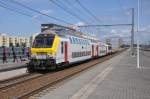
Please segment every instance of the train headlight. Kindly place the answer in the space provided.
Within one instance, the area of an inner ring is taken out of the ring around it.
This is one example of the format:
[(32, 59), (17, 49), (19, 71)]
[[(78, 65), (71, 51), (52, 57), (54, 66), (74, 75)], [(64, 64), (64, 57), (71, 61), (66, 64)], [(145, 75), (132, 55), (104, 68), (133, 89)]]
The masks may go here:
[(48, 56), (49, 58), (53, 56), (51, 54), (47, 54), (47, 58)]
[(36, 55), (32, 54), (31, 56), (31, 60), (32, 59), (36, 58)]

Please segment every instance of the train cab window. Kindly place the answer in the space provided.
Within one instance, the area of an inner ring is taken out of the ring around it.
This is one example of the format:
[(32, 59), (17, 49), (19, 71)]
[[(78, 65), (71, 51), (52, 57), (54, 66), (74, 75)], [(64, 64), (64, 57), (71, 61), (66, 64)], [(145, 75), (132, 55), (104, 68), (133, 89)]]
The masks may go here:
[(34, 48), (48, 48), (52, 47), (54, 41), (55, 35), (47, 34), (48, 35), (43, 34), (39, 34), (41, 35), (36, 36), (34, 42), (32, 46)]
[(62, 55), (64, 51), (64, 44), (65, 43), (61, 42), (61, 51)]
[(45, 42), (47, 47), (51, 47), (53, 42), (53, 38), (46, 38), (46, 42)]

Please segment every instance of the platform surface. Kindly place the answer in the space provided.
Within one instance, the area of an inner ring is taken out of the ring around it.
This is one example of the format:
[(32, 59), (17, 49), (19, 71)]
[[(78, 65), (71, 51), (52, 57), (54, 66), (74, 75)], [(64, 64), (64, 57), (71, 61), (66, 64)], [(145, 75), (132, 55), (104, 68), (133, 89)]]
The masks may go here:
[(129, 50), (128, 50), (113, 58), (109, 60), (95, 66), (95, 67), (88, 70), (79, 74), (78, 76), (74, 77), (57, 88), (53, 90), (45, 92), (45, 93), (39, 96), (38, 95), (34, 98), (45, 99), (95, 99), (150, 99), (150, 52), (146, 52), (140, 51), (140, 68), (137, 68), (137, 64), (136, 66), (137, 61), (137, 57), (131, 57), (130, 54)]
[(23, 62), (7, 63), (1, 64), (0, 65), (0, 72), (4, 72), (8, 71), (13, 70), (24, 68), (28, 65), (26, 63), (28, 62), (25, 61)]

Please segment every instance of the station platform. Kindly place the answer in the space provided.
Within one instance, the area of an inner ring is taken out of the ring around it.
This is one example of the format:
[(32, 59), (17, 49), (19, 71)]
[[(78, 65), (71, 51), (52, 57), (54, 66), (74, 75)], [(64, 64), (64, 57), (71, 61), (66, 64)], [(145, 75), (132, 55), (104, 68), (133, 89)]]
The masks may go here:
[(4, 72), (17, 69), (25, 68), (26, 67), (26, 63), (27, 63), (25, 60), (24, 62), (20, 62), (12, 63), (8, 63), (0, 64), (0, 72)]
[(94, 67), (89, 69), (89, 70), (83, 72), (69, 80), (64, 83), (58, 87), (52, 90), (48, 91), (41, 95), (36, 97), (38, 99), (89, 99), (150, 99), (150, 52), (140, 51), (140, 57), (141, 55), (140, 62), (140, 68), (137, 68), (137, 57), (132, 57), (129, 50), (126, 51), (116, 56), (111, 59), (99, 64)]

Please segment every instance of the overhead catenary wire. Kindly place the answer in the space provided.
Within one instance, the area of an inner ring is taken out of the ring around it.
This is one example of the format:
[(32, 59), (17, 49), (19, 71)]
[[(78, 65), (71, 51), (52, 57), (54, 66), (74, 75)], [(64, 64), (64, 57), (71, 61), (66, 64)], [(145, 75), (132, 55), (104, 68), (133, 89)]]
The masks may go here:
[(98, 18), (89, 10), (78, 0), (74, 0), (80, 5), (80, 7), (83, 9), (91, 16), (97, 21), (101, 23), (104, 23)]
[(79, 20), (86, 23), (87, 24), (89, 24), (89, 22), (88, 22), (84, 19), (80, 17), (78, 17), (80, 16), (76, 14), (65, 8), (65, 5), (62, 4), (61, 1), (55, 0), (50, 0), (48, 1), (54, 4), (58, 7), (65, 11), (67, 13), (75, 17)]
[[(56, 17), (51, 16), (47, 14), (43, 13), (42, 12), (35, 9), (31, 7), (24, 5), (24, 4), (14, 0), (7, 0), (8, 1), (17, 5), (24, 8), (39, 14), (50, 18), (59, 22), (61, 22), (67, 24), (73, 24), (71, 23), (66, 21), (58, 18)], [(6, 1), (6, 0), (2, 0), (5, 1)]]
[[(0, 1), (0, 7), (1, 7), (15, 13), (17, 13), (21, 15), (27, 16), (28, 17), (32, 18), (35, 17), (31, 15), (20, 11), (16, 10), (11, 7), (12, 8), (8, 7), (8, 5)], [(36, 19), (37, 20), (41, 21), (42, 20)]]
[(71, 0), (64, 0), (65, 4), (70, 6), (70, 8), (75, 8), (73, 9), (77, 11), (75, 12), (81, 13), (83, 14), (81, 15), (87, 16), (88, 15), (88, 18), (90, 16), (92, 20), (91, 19), (92, 24), (94, 22), (98, 22), (92, 18), (94, 17), (92, 17), (88, 14), (87, 13), (83, 13), (84, 12), (80, 10), (82, 9), (78, 9), (74, 4), (70, 5), (72, 2), (69, 1)]

